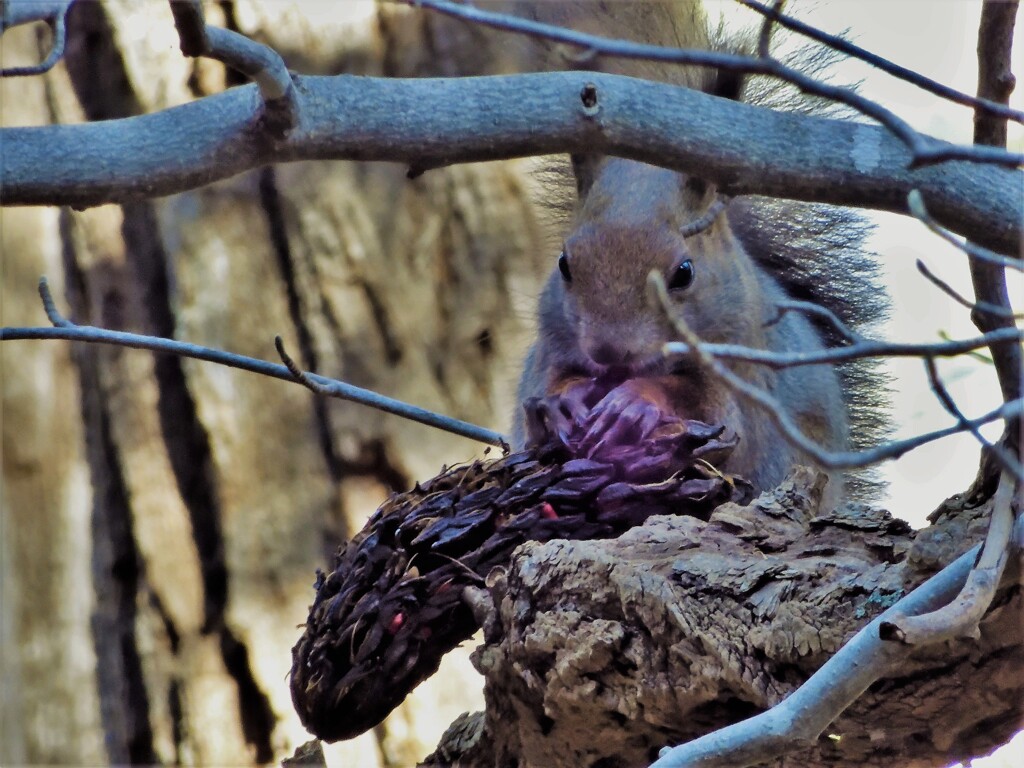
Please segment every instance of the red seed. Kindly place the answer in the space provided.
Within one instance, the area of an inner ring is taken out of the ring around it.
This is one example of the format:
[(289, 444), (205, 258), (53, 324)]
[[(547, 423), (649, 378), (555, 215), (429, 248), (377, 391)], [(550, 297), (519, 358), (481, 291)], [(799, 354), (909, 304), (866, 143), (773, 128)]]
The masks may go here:
[(405, 617), (402, 612), (397, 612), (389, 622), (388, 629), (389, 634), (394, 635), (397, 633), (404, 623)]
[(541, 509), (541, 515), (543, 518), (551, 520), (558, 519), (558, 515), (553, 506), (549, 502), (544, 502)]

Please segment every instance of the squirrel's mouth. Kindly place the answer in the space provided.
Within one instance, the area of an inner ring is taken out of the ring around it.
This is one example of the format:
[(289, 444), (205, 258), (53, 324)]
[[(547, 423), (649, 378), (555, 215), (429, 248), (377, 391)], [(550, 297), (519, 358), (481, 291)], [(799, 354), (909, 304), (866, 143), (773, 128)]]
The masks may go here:
[(629, 379), (669, 374), (674, 372), (676, 361), (671, 361), (660, 354), (655, 354), (626, 364), (622, 363), (614, 364), (601, 364), (587, 358), (587, 371), (591, 376), (604, 380), (621, 382)]
[(667, 367), (667, 372), (673, 375), (682, 376), (693, 376), (700, 371), (700, 367), (693, 359), (674, 359), (676, 360), (666, 361)]

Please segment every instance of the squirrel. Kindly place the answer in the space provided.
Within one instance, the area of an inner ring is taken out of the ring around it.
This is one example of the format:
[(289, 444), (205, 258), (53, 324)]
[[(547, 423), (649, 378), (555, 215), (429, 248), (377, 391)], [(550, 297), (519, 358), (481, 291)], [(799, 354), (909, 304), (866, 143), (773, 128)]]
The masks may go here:
[[(665, 310), (650, 300), (647, 282), (652, 269), (662, 276), (668, 290), (671, 316), (682, 318), (704, 342), (733, 344), (777, 352), (811, 352), (839, 342), (837, 331), (812, 315), (778, 311), (780, 301), (798, 299), (823, 305), (854, 329), (882, 316), (886, 304), (873, 262), (858, 246), (866, 229), (851, 210), (759, 198), (720, 199), (711, 183), (700, 178), (622, 158), (581, 154), (571, 158), (577, 197), (569, 231), (539, 300), (537, 336), (527, 354), (518, 388), (518, 402), (556, 397), (563, 411), (574, 408), (583, 383), (603, 376), (618, 384), (596, 406), (591, 418), (600, 439), (622, 438), (643, 419), (643, 404), (681, 416), (729, 427), (741, 441), (722, 469), (748, 479), (759, 492), (775, 487), (796, 463), (814, 464), (785, 440), (768, 414), (740, 396), (689, 359), (668, 359), (660, 353), (665, 342), (681, 340)], [(878, 375), (862, 363), (839, 369), (828, 364), (776, 370), (749, 363), (729, 362), (731, 371), (774, 396), (803, 433), (827, 450), (865, 445), (879, 436), (884, 396)], [(714, 48), (715, 44), (698, 0), (650, 2), (535, 2), (510, 2), (512, 13), (604, 36), (677, 47)], [(670, 82), (736, 100), (745, 85), (738, 75), (637, 60), (579, 58), (559, 47), (533, 41), (531, 56), (541, 69), (580, 67)], [(870, 498), (878, 485), (868, 478), (831, 473), (825, 502)], [(521, 406), (514, 421), (513, 442), (519, 448), (531, 443), (531, 432)]]

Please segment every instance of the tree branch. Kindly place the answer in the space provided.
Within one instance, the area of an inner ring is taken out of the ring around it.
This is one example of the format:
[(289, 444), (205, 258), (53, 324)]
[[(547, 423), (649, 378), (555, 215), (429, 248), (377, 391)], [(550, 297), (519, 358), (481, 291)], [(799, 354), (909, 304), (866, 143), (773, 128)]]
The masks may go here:
[(51, 27), (53, 34), (51, 49), (45, 59), (39, 65), (13, 67), (0, 70), (0, 77), (30, 76), (43, 74), (51, 69), (63, 56), (67, 37), (66, 22), (67, 12), (73, 0), (31, 0), (27, 3), (23, 0), (4, 0), (0, 5), (0, 36), (8, 28), (35, 21), (46, 21)]
[[(977, 47), (978, 65), (978, 96), (1007, 104), (1016, 81), (1010, 67), (1013, 33), (1018, 5), (1017, 0), (995, 2), (986, 0), (982, 8)], [(1010, 309), (1004, 265), (974, 259), (968, 261), (976, 302)], [(1004, 402), (1024, 396), (1024, 361), (1020, 345), (990, 347)], [(1007, 124), (1005, 117), (994, 116), (979, 110), (975, 113), (974, 138), (977, 145), (1006, 146)], [(973, 323), (983, 332), (1015, 326), (1015, 319), (975, 310), (972, 314)], [(1010, 451), (1020, 457), (1022, 421), (1018, 418), (1008, 422), (1003, 441)], [(986, 465), (987, 454), (983, 454), (981, 476), (994, 474)]]
[[(1019, 252), (1024, 204), (1019, 193), (1024, 177), (1022, 172), (956, 161), (911, 172), (909, 150), (883, 129), (874, 126), (774, 112), (663, 84), (598, 73), (556, 72), (502, 77), (408, 80), (341, 76), (295, 78), (298, 122), (285, 138), (277, 140), (260, 125), (261, 100), (254, 86), (243, 86), (178, 107), (143, 116), (80, 125), (6, 128), (0, 131), (6, 150), (0, 157), (0, 204), (90, 206), (177, 193), (269, 163), (317, 159), (390, 160), (426, 167), (559, 152), (586, 151), (614, 154), (701, 175), (729, 195), (760, 194), (906, 213), (906, 195), (915, 187), (923, 192), (935, 217), (945, 226), (1006, 254)], [(599, 98), (597, 110), (587, 110), (579, 95), (588, 83)]]
[[(767, 392), (741, 378), (720, 362), (711, 351), (716, 346), (735, 359), (748, 359), (764, 365), (773, 357), (788, 358), (787, 365), (802, 364), (801, 356), (773, 355), (729, 345), (709, 345), (701, 341), (683, 319), (668, 312), (669, 300), (663, 278), (657, 272), (652, 272), (649, 279), (651, 288), (684, 342), (687, 354), (695, 357), (702, 369), (725, 384), (740, 396), (761, 408), (777, 427), (785, 440), (803, 452), (822, 467), (829, 469), (848, 469), (868, 466), (890, 458), (897, 458), (917, 447), (953, 434), (971, 430), (995, 420), (1017, 418), (1024, 410), (1024, 398), (1005, 403), (999, 408), (976, 419), (959, 422), (951, 427), (915, 436), (904, 440), (888, 442), (863, 451), (827, 451), (805, 435), (793, 421), (779, 401)], [(1006, 469), (1024, 483), (1024, 468), (1018, 462), (1012, 460)], [(665, 344), (666, 351), (676, 351), (684, 347), (675, 343)], [(834, 353), (842, 353), (844, 349), (822, 351), (819, 358)], [(858, 338), (846, 329), (848, 336)], [(955, 346), (959, 342), (946, 342)]]
[(760, 58), (765, 59), (771, 58), (771, 44), (777, 16), (781, 14), (784, 8), (786, 0), (773, 0), (772, 4), (762, 23), (761, 29), (759, 34), (757, 51)]
[(298, 378), (287, 366), (211, 348), (164, 338), (77, 325), (64, 318), (56, 309), (45, 278), (39, 282), (39, 292), (48, 317), (55, 327), (0, 327), (0, 341), (57, 339), (114, 345), (147, 350), (207, 361), (291, 382), (297, 381), (307, 386), (312, 382), (317, 393), (367, 406), (445, 431), (508, 450), (508, 444), (504, 436), (499, 433), (384, 396), (370, 390), (311, 373), (304, 373)]
[[(1003, 472), (1011, 476), (1018, 482), (1024, 483), (1024, 467), (1013, 452), (1008, 450), (1002, 443), (992, 444), (983, 436), (978, 425), (967, 419), (950, 394), (939, 376), (934, 356), (928, 355), (924, 359), (927, 374), (931, 388), (943, 406), (957, 421), (962, 428), (972, 434), (982, 447), (984, 456), (987, 451), (997, 460)], [(1011, 418), (1007, 423), (1013, 423)]]
[(200, 0), (169, 0), (183, 55), (192, 57), (207, 56), (218, 60), (256, 83), (266, 107), (268, 121), (277, 136), (281, 136), (289, 129), (295, 126), (297, 105), (293, 81), (280, 55), (271, 48), (234, 31), (206, 25)]
[(0, 34), (12, 27), (38, 21), (51, 21), (66, 14), (68, 8), (74, 0), (5, 0), (0, 6)]
[(950, 285), (932, 272), (921, 259), (917, 259), (915, 263), (918, 270), (923, 276), (951, 298), (962, 306), (972, 311), (991, 313), (1001, 317), (1016, 319), (1023, 319), (1024, 315), (1014, 313), (1011, 308), (1001, 307), (984, 302), (971, 302)]
[[(926, 356), (924, 360), (927, 376), (933, 392), (937, 398), (950, 415), (952, 415), (965, 430), (970, 432), (984, 449), (993, 449), (993, 447), (982, 434), (978, 426), (971, 424), (955, 401), (942, 380), (933, 356)], [(1001, 452), (1001, 458), (1007, 467), (1011, 467), (1015, 459), (1003, 449), (999, 448)]]
[[(966, 581), (980, 548), (974, 547), (889, 608), (864, 627), (797, 690), (778, 705), (758, 715), (671, 749), (665, 748), (651, 768), (734, 768), (770, 761), (814, 742), (827, 726), (874, 683), (905, 662), (912, 650), (912, 646), (888, 642), (880, 637), (880, 627), (885, 623), (904, 616), (915, 616), (937, 609), (958, 594)], [(1014, 538), (1017, 542), (1024, 531), (1018, 530)]]
[[(818, 81), (768, 56), (753, 57), (717, 51), (691, 50), (639, 43), (602, 37), (505, 14), (486, 11), (472, 6), (444, 0), (401, 0), (408, 4), (428, 9), (486, 27), (580, 47), (588, 57), (599, 55), (709, 67), (745, 73), (773, 76), (797, 86), (802, 92), (844, 104), (879, 122), (906, 144), (911, 151), (910, 168), (957, 159), (1016, 167), (1024, 161), (1024, 155), (1003, 150), (945, 144), (917, 132), (891, 111), (849, 89)], [(771, 24), (769, 18), (761, 33), (761, 50), (766, 49)]]
[(908, 195), (907, 202), (909, 213), (927, 226), (930, 230), (970, 257), (969, 262), (980, 261), (994, 265), (1001, 268), (1010, 268), (1020, 271), (1024, 271), (1024, 259), (1014, 258), (995, 253), (970, 241), (961, 241), (954, 235), (942, 228), (935, 219), (930, 216), (919, 190), (914, 189)]
[[(854, 334), (854, 340), (848, 346), (823, 349), (811, 352), (776, 352), (737, 345), (700, 342), (700, 348), (717, 359), (751, 362), (777, 370), (812, 365), (841, 363), (860, 359), (886, 357), (953, 357), (987, 346), (1019, 343), (1024, 341), (1024, 331), (1014, 328), (1004, 328), (976, 338), (929, 343), (902, 343), (878, 341)], [(666, 355), (691, 355), (694, 349), (689, 343), (679, 342), (665, 343), (663, 350)]]
[(986, 539), (962, 588), (952, 601), (932, 612), (916, 615), (912, 612), (898, 611), (879, 625), (881, 640), (896, 641), (911, 646), (937, 643), (964, 637), (978, 639), (980, 635), (979, 624), (992, 603), (1010, 555), (1010, 546), (1013, 540), (1014, 516), (1012, 505), (1016, 482), (1004, 472), (997, 489)]

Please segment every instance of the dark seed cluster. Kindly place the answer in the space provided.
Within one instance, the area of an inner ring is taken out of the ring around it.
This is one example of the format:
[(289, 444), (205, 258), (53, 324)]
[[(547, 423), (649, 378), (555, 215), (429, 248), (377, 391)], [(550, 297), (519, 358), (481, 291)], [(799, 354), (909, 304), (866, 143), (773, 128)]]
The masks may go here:
[(417, 685), (436, 671), (443, 655), (473, 634), (478, 625), (462, 594), (466, 586), (480, 586), (492, 567), (507, 564), (515, 547), (528, 540), (611, 538), (657, 514), (685, 514), (706, 518), (714, 507), (728, 500), (745, 501), (751, 495), (748, 483), (715, 470), (738, 442), (722, 428), (659, 414), (657, 426), (635, 445), (609, 444), (589, 439), (585, 420), (552, 434), (538, 447), (495, 460), (452, 468), (404, 493), (392, 495), (373, 515), (360, 533), (338, 551), (331, 574), (318, 572), (315, 597), (302, 637), (294, 647), (290, 681), (294, 705), (306, 729), (327, 742), (354, 737), (379, 723)]

